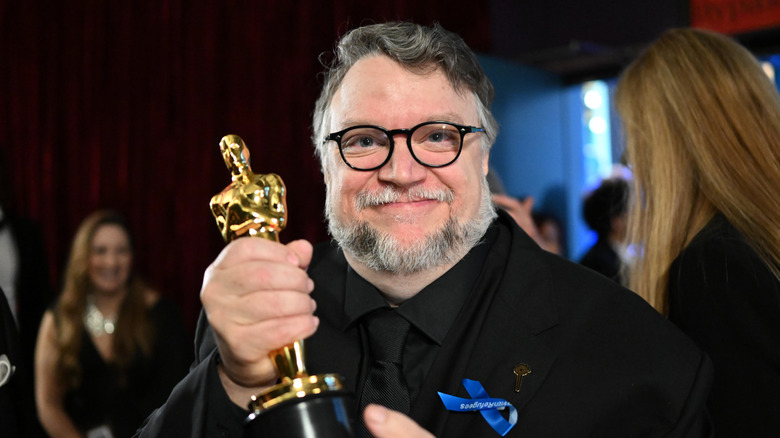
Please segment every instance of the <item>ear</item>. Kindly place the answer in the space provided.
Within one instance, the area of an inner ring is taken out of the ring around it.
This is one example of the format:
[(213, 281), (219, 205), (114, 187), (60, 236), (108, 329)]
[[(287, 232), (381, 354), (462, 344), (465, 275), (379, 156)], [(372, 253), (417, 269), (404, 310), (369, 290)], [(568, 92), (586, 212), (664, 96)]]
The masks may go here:
[[(342, 164), (338, 162), (332, 154), (322, 158), (321, 165), (321, 170), (323, 174), (325, 185), (330, 186), (334, 181), (338, 181), (341, 177), (341, 173), (345, 171), (338, 165)], [(342, 159), (338, 158), (339, 162)]]
[(321, 167), (321, 170), (323, 174), (325, 184), (328, 185), (330, 184), (330, 181), (332, 177), (332, 173), (329, 166), (324, 163), (323, 163)]
[(484, 153), (483, 160), (483, 176), (487, 176), (489, 169), (489, 151), (488, 151)]

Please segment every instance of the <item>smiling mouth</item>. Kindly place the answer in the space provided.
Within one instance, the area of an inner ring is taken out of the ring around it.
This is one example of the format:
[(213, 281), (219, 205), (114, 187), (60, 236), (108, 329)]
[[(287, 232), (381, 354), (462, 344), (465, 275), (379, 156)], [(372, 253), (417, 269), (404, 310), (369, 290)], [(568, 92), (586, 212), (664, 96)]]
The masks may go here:
[(440, 201), (433, 199), (402, 199), (394, 202), (384, 203), (376, 206), (382, 208), (387, 207), (391, 208), (398, 207), (396, 208), (414, 207), (423, 206), (435, 203), (439, 203)]
[(454, 195), (451, 189), (437, 189), (415, 188), (403, 191), (390, 187), (386, 187), (375, 192), (362, 191), (356, 196), (355, 205), (357, 211), (372, 207), (393, 206), (403, 206), (420, 205), (430, 202), (443, 202), (450, 203), (454, 200)]

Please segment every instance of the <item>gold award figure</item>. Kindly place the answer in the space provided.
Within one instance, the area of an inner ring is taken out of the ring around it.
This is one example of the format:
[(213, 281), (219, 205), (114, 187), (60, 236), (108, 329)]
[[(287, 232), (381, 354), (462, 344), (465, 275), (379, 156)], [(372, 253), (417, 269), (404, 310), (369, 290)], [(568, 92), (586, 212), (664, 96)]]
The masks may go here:
[(211, 199), (210, 207), (225, 241), (230, 242), (236, 238), (246, 235), (263, 237), (270, 240), (279, 241), (278, 233), (286, 226), (287, 217), (286, 206), (286, 188), (281, 178), (275, 174), (254, 174), (250, 166), (250, 154), (242, 139), (235, 135), (229, 135), (222, 138), (220, 148), (224, 161), (232, 175), (232, 183)]
[[(210, 207), (223, 238), (228, 243), (242, 236), (256, 236), (279, 242), (278, 234), (286, 225), (287, 220), (286, 201), (286, 188), (281, 178), (275, 174), (254, 174), (250, 166), (250, 154), (242, 139), (236, 135), (227, 135), (220, 141), (220, 149), (225, 163), (232, 175), (232, 182), (218, 194), (211, 198)], [(248, 420), (252, 420), (265, 410), (288, 400), (302, 399), (314, 395), (331, 394), (338, 398), (344, 389), (339, 377), (333, 374), (309, 375), (305, 369), (303, 339), (268, 354), (280, 376), (280, 382), (263, 393), (252, 397), (249, 407), (251, 413)], [(323, 425), (331, 425), (329, 420), (319, 421)], [(307, 425), (300, 429), (311, 429)], [(291, 423), (289, 429), (296, 429)], [(334, 426), (340, 428), (341, 424)]]

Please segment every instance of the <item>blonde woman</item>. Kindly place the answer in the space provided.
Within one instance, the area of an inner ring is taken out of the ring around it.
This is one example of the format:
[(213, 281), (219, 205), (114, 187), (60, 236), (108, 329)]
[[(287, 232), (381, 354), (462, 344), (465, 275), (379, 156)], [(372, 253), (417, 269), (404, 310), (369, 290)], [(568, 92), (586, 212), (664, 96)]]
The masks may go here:
[(41, 422), (51, 437), (79, 437), (83, 436), (116, 437), (130, 437), (149, 413), (165, 400), (169, 391), (186, 372), (189, 361), (189, 342), (176, 307), (142, 282), (133, 271), (133, 243), (125, 220), (117, 213), (103, 210), (93, 213), (82, 222), (74, 238), (65, 274), (64, 287), (57, 302), (43, 317), (35, 355), (36, 404)]
[(639, 253), (636, 264), (630, 268), (630, 287), (678, 325), (711, 356), (715, 369), (715, 381), (708, 405), (718, 436), (775, 436), (780, 429), (780, 223), (780, 102), (776, 88), (749, 51), (723, 35), (692, 29), (668, 30), (622, 74), (616, 94), (616, 105), (624, 123), (628, 161), (633, 167), (636, 199), (629, 213), (629, 239)]

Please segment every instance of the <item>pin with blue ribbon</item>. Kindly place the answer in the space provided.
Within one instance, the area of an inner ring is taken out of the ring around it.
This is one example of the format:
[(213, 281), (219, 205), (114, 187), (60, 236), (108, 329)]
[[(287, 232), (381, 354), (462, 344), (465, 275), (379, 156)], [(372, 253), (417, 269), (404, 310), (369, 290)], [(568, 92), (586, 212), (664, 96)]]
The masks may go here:
[[(517, 422), (517, 410), (507, 401), (503, 399), (489, 397), (486, 391), (478, 381), (467, 379), (463, 379), (462, 383), (468, 394), (473, 398), (469, 399), (457, 397), (439, 392), (438, 393), (446, 409), (457, 412), (479, 411), (482, 416), (488, 423), (499, 435), (504, 436), (514, 427)], [(509, 409), (509, 413), (508, 420), (504, 418), (498, 410)]]

